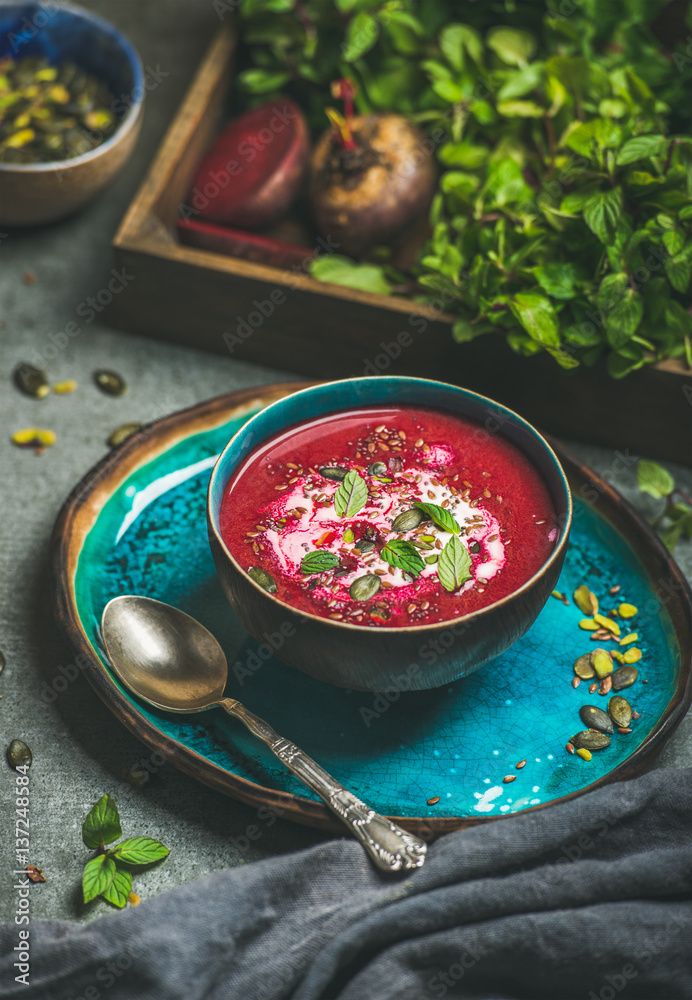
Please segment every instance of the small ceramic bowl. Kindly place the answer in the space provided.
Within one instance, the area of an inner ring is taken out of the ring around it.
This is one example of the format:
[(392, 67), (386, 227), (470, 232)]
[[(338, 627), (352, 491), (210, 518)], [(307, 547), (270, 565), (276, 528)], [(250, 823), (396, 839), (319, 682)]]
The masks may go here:
[(7, 226), (26, 226), (49, 222), (65, 217), (84, 205), (108, 184), (129, 158), (141, 126), (144, 92), (144, 76), (139, 56), (127, 38), (106, 21), (90, 13), (54, 1), (43, 3), (0, 3), (0, 58), (9, 55), (15, 59), (38, 56), (48, 58), (53, 65), (69, 60), (107, 84), (114, 98), (114, 109), (121, 118), (112, 135), (92, 150), (71, 159), (35, 164), (0, 163), (0, 222)]
[[(283, 661), (323, 681), (356, 690), (395, 691), (435, 688), (467, 674), (499, 655), (522, 636), (536, 618), (556, 584), (565, 555), (572, 514), (572, 501), (566, 477), (551, 447), (530, 424), (500, 404), (462, 388), (433, 381), (404, 377), (353, 378), (314, 386), (278, 400), (249, 420), (228, 443), (213, 469), (208, 494), (208, 526), (211, 549), (224, 592), (245, 628), (258, 640), (276, 632), (286, 637), (279, 656)], [(516, 591), (477, 612), (448, 621), (405, 627), (372, 627), (349, 624), (298, 611), (259, 587), (243, 570), (224, 543), (220, 529), (220, 514), (225, 488), (235, 470), (253, 449), (286, 428), (327, 414), (374, 405), (424, 405), (475, 420), (488, 436), (497, 432), (524, 452), (538, 469), (548, 487), (555, 509), (558, 529), (554, 550), (538, 572)]]

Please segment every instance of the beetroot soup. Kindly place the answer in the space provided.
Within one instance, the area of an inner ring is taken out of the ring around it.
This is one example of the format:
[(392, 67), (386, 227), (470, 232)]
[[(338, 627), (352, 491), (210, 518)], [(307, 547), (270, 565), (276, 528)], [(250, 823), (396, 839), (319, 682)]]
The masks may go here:
[(233, 475), (226, 488), (221, 511), (221, 533), (228, 548), (241, 567), (261, 586), (295, 609), (345, 623), (391, 627), (417, 625), (449, 620), (487, 606), (515, 591), (538, 571), (553, 551), (558, 532), (549, 490), (531, 461), (510, 442), (457, 415), (422, 407), (375, 407), (332, 414), (290, 428), (255, 449)]

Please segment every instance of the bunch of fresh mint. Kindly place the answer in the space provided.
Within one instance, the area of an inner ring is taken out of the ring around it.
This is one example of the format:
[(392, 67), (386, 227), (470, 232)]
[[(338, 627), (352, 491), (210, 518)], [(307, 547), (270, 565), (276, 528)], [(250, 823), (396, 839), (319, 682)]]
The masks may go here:
[[(513, 0), (470, 0), (461, 6), (434, 0), (245, 0), (239, 8), (246, 60), (239, 79), (248, 101), (263, 100), (288, 91), (304, 106), (315, 131), (325, 128), (330, 81), (347, 74), (358, 85), (358, 111), (390, 110), (408, 115), (426, 131), (425, 155), (435, 155), (440, 165), (439, 187), (431, 209), (432, 234), (410, 274), (401, 274), (376, 255), (367, 265), (340, 257), (319, 257), (311, 271), (316, 278), (381, 292), (404, 290), (418, 301), (440, 303), (457, 318), (452, 331), (459, 342), (498, 332), (523, 356), (546, 351), (565, 369), (604, 359), (615, 379), (660, 359), (675, 358), (692, 367), (691, 277), (692, 273), (692, 101), (692, 13), (666, 0), (541, 0), (518, 4)], [(662, 43), (655, 32), (682, 11), (684, 20), (671, 31), (675, 42)]]
[(107, 793), (91, 809), (82, 826), (83, 844), (99, 853), (86, 863), (82, 879), (84, 902), (88, 903), (99, 895), (119, 908), (125, 907), (132, 888), (132, 874), (129, 868), (151, 864), (166, 857), (170, 852), (161, 842), (147, 837), (128, 838), (111, 848), (105, 848), (123, 834), (116, 802)]

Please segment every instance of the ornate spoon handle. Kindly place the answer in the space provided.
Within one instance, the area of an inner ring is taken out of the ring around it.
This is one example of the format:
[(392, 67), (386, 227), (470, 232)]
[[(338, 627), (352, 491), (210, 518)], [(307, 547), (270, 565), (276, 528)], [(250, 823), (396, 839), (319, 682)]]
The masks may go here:
[(424, 863), (427, 848), (425, 842), (400, 828), (387, 818), (376, 813), (354, 795), (342, 786), (318, 764), (294, 744), (278, 735), (273, 728), (234, 699), (224, 697), (219, 703), (229, 714), (241, 720), (252, 733), (265, 743), (286, 768), (296, 775), (305, 785), (321, 797), (325, 803), (342, 821), (361, 842), (374, 863), (381, 869), (390, 872), (415, 869)]

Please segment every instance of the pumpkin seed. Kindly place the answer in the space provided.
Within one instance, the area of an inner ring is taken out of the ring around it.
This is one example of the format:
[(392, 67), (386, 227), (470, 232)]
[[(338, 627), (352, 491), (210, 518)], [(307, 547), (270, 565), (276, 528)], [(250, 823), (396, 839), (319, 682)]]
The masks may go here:
[(611, 741), (610, 737), (604, 733), (590, 730), (585, 730), (570, 738), (570, 741), (575, 748), (583, 748), (589, 750), (600, 750), (605, 748), (610, 745)]
[(614, 691), (619, 691), (633, 685), (638, 676), (638, 670), (632, 665), (627, 664), (614, 671), (612, 675), (612, 686)]
[(584, 583), (574, 591), (573, 598), (576, 605), (585, 615), (595, 615), (598, 611), (598, 602), (595, 596)]
[(580, 748), (575, 751), (581, 758), (589, 762), (592, 758), (591, 752), (585, 748)]
[(397, 532), (404, 532), (412, 530), (419, 526), (426, 518), (425, 512), (417, 508), (413, 508), (404, 511), (397, 516), (392, 523), (392, 531)]
[(367, 574), (355, 579), (352, 583), (349, 589), (349, 594), (354, 601), (366, 601), (374, 597), (381, 587), (380, 577), (374, 574)]
[(94, 374), (94, 379), (97, 386), (105, 393), (112, 396), (122, 396), (127, 390), (127, 386), (123, 378), (115, 372), (107, 370), (97, 370)]
[(31, 766), (32, 762), (32, 752), (26, 743), (19, 739), (13, 739), (9, 745), (7, 752), (7, 759), (11, 767), (16, 768), (20, 766)]
[(3, 652), (1, 650), (0, 653), (0, 673), (1, 675), (4, 670), (6, 665), (6, 658)]
[(580, 620), (578, 624), (581, 629), (589, 631), (594, 631), (599, 627), (596, 621), (592, 618), (586, 618)]
[(615, 724), (619, 727), (628, 727), (632, 719), (632, 709), (630, 704), (627, 699), (619, 695), (612, 696), (608, 703), (608, 713)]
[(579, 715), (583, 723), (588, 727), (604, 733), (612, 734), (614, 730), (612, 721), (608, 714), (596, 706), (588, 705), (583, 705), (579, 711)]
[(374, 542), (369, 540), (363, 540), (358, 542), (358, 548), (360, 552), (364, 555), (374, 550), (376, 546)]
[(38, 368), (28, 363), (20, 363), (14, 368), (13, 377), (16, 387), (26, 395), (39, 399), (44, 398), (50, 393), (50, 387), (47, 378), (44, 372)]
[(143, 426), (139, 423), (126, 423), (121, 425), (112, 432), (106, 441), (110, 447), (117, 447), (123, 443), (134, 434)]
[(345, 468), (334, 466), (328, 466), (319, 468), (319, 473), (325, 478), (335, 481), (343, 481), (348, 473), (349, 470)]
[(369, 476), (386, 476), (388, 471), (387, 465), (380, 461), (370, 464), (366, 471)]
[(590, 660), (595, 673), (598, 678), (602, 679), (613, 672), (613, 663), (612, 659), (606, 650), (600, 649), (595, 649), (591, 654)]
[(476, 541), (471, 541), (468, 547), (471, 554), (478, 554), (480, 551), (480, 544)]
[(621, 603), (618, 608), (618, 613), (620, 617), (625, 618), (630, 618), (636, 616), (638, 612), (638, 608), (632, 604), (626, 603)]
[(574, 663), (574, 672), (580, 679), (589, 680), (595, 676), (595, 671), (591, 662), (591, 654), (587, 653), (580, 656)]
[(278, 588), (276, 583), (272, 576), (260, 567), (249, 567), (247, 572), (252, 580), (269, 593), (276, 593)]
[(624, 663), (628, 664), (632, 664), (639, 661), (642, 657), (642, 652), (640, 648), (633, 647), (624, 652), (623, 657)]
[(54, 445), (57, 439), (55, 432), (49, 429), (31, 428), (25, 428), (18, 431), (14, 432), (11, 439), (13, 443), (19, 447), (45, 448)]

